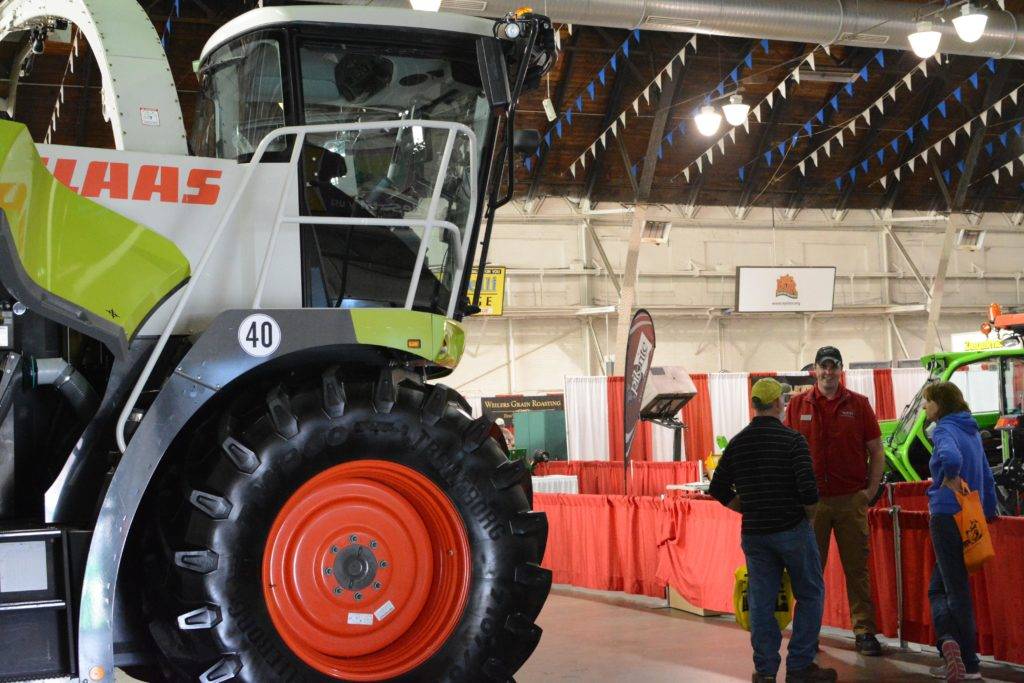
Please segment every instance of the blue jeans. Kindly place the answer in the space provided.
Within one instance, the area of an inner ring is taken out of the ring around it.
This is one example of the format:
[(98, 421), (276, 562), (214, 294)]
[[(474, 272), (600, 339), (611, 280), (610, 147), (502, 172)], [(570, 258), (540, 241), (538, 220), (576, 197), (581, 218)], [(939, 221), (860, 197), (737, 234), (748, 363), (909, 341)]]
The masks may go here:
[(973, 603), (968, 580), (968, 573), (964, 562), (962, 539), (953, 515), (947, 514), (932, 514), (929, 521), (929, 527), (936, 560), (928, 591), (934, 625), (939, 649), (944, 641), (953, 640), (958, 643), (967, 672), (977, 672), (979, 668), (979, 659), (976, 652), (976, 628), (973, 610)]
[(807, 668), (815, 658), (824, 605), (824, 585), (820, 558), (816, 541), (809, 521), (805, 520), (794, 528), (786, 531), (764, 535), (743, 534), (741, 538), (741, 546), (746, 557), (749, 583), (748, 597), (754, 665), (757, 672), (764, 675), (777, 675), (781, 661), (779, 652), (782, 635), (774, 615), (776, 600), (781, 584), (784, 568), (789, 573), (796, 602), (793, 630), (787, 657), (787, 671), (795, 671)]

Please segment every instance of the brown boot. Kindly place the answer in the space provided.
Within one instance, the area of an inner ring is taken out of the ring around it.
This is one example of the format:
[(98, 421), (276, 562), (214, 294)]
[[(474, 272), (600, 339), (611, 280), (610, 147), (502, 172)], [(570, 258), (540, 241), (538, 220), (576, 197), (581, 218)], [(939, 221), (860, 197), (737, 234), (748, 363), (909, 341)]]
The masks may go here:
[(752, 683), (776, 683), (776, 676), (774, 675), (761, 674), (756, 672), (754, 672), (752, 676)]
[(800, 670), (791, 671), (787, 671), (786, 678), (786, 683), (829, 683), (837, 680), (837, 673), (835, 669), (827, 668), (823, 668), (812, 662), (808, 667)]

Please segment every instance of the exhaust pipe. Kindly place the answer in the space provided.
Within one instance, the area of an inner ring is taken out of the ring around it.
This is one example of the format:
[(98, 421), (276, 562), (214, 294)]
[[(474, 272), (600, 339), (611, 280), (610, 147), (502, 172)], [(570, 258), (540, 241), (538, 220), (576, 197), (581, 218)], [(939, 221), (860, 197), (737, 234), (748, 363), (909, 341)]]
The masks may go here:
[[(993, 6), (985, 10), (989, 17), (983, 38), (975, 43), (963, 43), (949, 21), (943, 22), (939, 18), (953, 19), (959, 7), (938, 10), (931, 6), (893, 0), (546, 0), (536, 8), (556, 22), (615, 28), (682, 32), (830, 45), (835, 44), (861, 47), (910, 50), (908, 35), (916, 30), (916, 22), (927, 18), (942, 35), (940, 52), (989, 58), (1024, 59), (1024, 41), (1016, 15)], [(499, 17), (518, 8), (522, 0), (442, 0), (441, 11)], [(375, 6), (408, 7), (407, 0), (372, 0), (367, 4)]]

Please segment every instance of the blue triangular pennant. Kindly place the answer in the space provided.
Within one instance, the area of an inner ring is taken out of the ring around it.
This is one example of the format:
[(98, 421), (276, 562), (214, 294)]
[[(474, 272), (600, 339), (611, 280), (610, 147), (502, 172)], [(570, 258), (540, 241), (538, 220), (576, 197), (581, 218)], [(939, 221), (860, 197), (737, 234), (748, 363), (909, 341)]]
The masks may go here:
[(876, 156), (878, 160), (878, 163), (881, 165), (883, 161), (885, 152), (884, 153), (884, 148), (885, 147), (881, 148), (876, 152)]
[(582, 95), (581, 95), (577, 97), (575, 102), (577, 111), (582, 112), (583, 110), (583, 100)]
[(773, 155), (772, 150), (767, 150), (764, 155), (765, 160), (767, 165), (771, 167), (772, 163)]
[(562, 137), (562, 124), (563, 124), (562, 120), (558, 120), (556, 123), (555, 128), (557, 136), (560, 138)]
[(617, 71), (617, 54), (613, 54), (610, 61), (610, 65), (613, 71)]
[(632, 166), (631, 171), (631, 175), (636, 176), (638, 171), (638, 163)]
[(868, 71), (867, 66), (863, 66), (859, 73), (859, 75), (860, 79), (866, 82), (868, 81)]
[(962, 88), (958, 86), (953, 92), (953, 96), (957, 101), (962, 103)]
[(725, 88), (724, 80), (723, 82), (718, 83), (717, 89), (719, 96), (724, 96)]
[(744, 182), (745, 178), (745, 167), (741, 166), (738, 170), (738, 174), (740, 182)]
[(665, 138), (670, 145), (673, 145), (674, 132), (673, 131), (669, 131)]
[(744, 61), (745, 64), (748, 69), (752, 68), (753, 56), (752, 51), (745, 56)]
[(957, 162), (956, 166), (958, 170), (961, 174), (964, 172), (965, 168), (965, 162), (961, 160)]
[(894, 153), (897, 153), (899, 148), (899, 138), (893, 138), (895, 139), (891, 140), (890, 145), (892, 148)]
[(794, 133), (791, 138), (790, 143), (790, 147), (792, 148), (796, 146), (798, 138), (798, 133)]
[(937, 105), (937, 108), (944, 119), (947, 115), (947, 105), (944, 100)]
[(635, 41), (636, 41), (638, 45), (640, 41), (640, 30), (638, 29), (634, 29), (632, 33), (632, 35)]
[(544, 140), (545, 144), (549, 147), (551, 146), (551, 131), (549, 131), (544, 135)]
[(995, 73), (996, 67), (995, 61), (993, 58), (989, 58), (985, 63), (985, 64), (989, 69), (991, 73)]
[(976, 90), (978, 87), (978, 80), (979, 82), (978, 71), (970, 75), (968, 80)]
[(985, 147), (986, 153), (990, 156), (992, 156), (994, 148), (994, 143), (990, 142), (986, 144), (985, 145), (984, 149)]
[(1018, 122), (1013, 128), (1014, 133), (1018, 136), (1022, 135), (1022, 123)]
[(846, 83), (844, 87), (845, 90), (848, 96), (852, 97), (853, 95), (853, 87), (852, 83)]
[(869, 166), (869, 160), (867, 159), (863, 159), (860, 165), (864, 173), (867, 173)]
[(777, 147), (780, 156), (783, 156), (785, 152), (786, 146), (786, 141), (782, 141)]
[(629, 40), (628, 37), (621, 46), (624, 56), (628, 58), (629, 56), (629, 51), (630, 47), (629, 44)]
[(572, 119), (573, 113), (571, 108), (570, 108), (565, 112), (565, 116), (566, 122), (570, 125), (572, 125)]
[(730, 79), (734, 82), (738, 82), (738, 71), (739, 71), (738, 67), (732, 70), (729, 75)]
[(831, 105), (835, 111), (838, 111), (840, 106), (839, 103), (838, 96), (833, 96), (830, 100)]
[(930, 114), (925, 114), (920, 121), (925, 130), (930, 130)]
[(878, 50), (874, 57), (878, 63), (880, 67), (884, 68), (885, 64), (884, 58), (884, 54), (882, 50)]
[(947, 185), (951, 184), (951, 171), (947, 169), (947, 170), (943, 172), (942, 176)]
[(769, 53), (769, 41), (766, 39), (762, 39), (760, 43), (761, 46), (764, 52), (767, 54)]
[(812, 132), (812, 126), (810, 122), (806, 122), (802, 125), (804, 130), (808, 136), (811, 136)]
[(606, 85), (606, 72), (604, 68), (602, 68), (598, 73), (598, 77), (602, 86)]
[(532, 170), (533, 161), (531, 156), (524, 158), (524, 165), (526, 169), (528, 172)]
[(856, 167), (854, 167), (849, 170), (848, 174), (850, 178), (851, 182), (855, 182), (857, 173)]
[(1003, 132), (1003, 133), (999, 135), (999, 140), (1000, 144), (1004, 147), (1006, 147), (1008, 143), (1008, 134), (1007, 132)]
[(835, 186), (836, 184), (837, 190), (841, 189), (842, 179), (841, 177), (836, 177), (834, 180)]
[(825, 113), (824, 108), (822, 108), (815, 114), (815, 118), (817, 119), (819, 123), (824, 123)]
[(685, 125), (685, 121), (681, 120), (678, 125), (677, 127), (681, 135), (685, 135), (685, 131), (686, 129)]
[(663, 157), (663, 145), (659, 143), (657, 151), (657, 157), (660, 161)]
[(586, 88), (588, 94), (591, 100), (594, 100), (595, 96), (595, 85), (593, 81), (590, 81)]

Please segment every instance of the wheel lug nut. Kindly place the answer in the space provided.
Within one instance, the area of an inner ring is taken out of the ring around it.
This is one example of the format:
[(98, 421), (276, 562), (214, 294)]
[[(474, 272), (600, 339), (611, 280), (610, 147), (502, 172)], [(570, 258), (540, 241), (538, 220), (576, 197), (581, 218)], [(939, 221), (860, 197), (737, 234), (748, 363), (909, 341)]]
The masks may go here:
[(388, 567), (388, 563), (386, 560), (382, 560), (378, 563), (381, 568), (385, 568)]
[(354, 597), (355, 597), (355, 600), (360, 601), (362, 598), (363, 597), (361, 593), (357, 592)]
[(330, 575), (334, 572), (333, 571), (332, 567), (325, 567), (323, 571), (325, 575)]
[(381, 586), (381, 582), (377, 581), (373, 583), (373, 588), (376, 590), (380, 590)]
[(352, 534), (349, 538), (349, 539), (351, 543), (355, 543), (358, 541), (358, 537), (356, 534)]
[(336, 586), (333, 590), (334, 594), (336, 595), (340, 595), (342, 594), (343, 590), (340, 586)]
[(378, 544), (376, 540), (371, 540), (369, 544), (370, 548), (374, 548), (374, 549), (378, 547)]
[(339, 549), (337, 545), (332, 545), (329, 551), (333, 554), (337, 554), (339, 551)]

